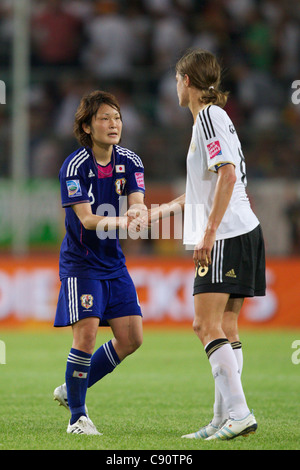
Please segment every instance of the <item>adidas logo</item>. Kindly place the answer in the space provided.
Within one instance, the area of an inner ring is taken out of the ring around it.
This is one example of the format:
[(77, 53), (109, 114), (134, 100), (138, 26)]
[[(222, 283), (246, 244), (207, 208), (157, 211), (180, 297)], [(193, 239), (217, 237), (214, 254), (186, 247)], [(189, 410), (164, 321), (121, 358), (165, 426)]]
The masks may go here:
[(228, 271), (225, 275), (225, 276), (235, 278), (237, 277), (235, 273), (234, 269), (232, 269)]
[(94, 177), (95, 175), (92, 170), (91, 168), (88, 175), (89, 179), (90, 177)]

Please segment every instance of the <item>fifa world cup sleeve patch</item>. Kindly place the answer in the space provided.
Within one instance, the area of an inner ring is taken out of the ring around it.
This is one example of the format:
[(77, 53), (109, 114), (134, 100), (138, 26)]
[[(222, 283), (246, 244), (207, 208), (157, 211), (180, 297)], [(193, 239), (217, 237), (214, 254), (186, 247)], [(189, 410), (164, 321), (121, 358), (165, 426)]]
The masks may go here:
[(212, 142), (207, 145), (207, 147), (210, 159), (211, 159), (217, 156), (222, 155), (222, 152), (220, 143), (217, 139), (217, 141)]
[(81, 196), (82, 194), (80, 183), (80, 181), (78, 180), (67, 180), (66, 183), (68, 191), (68, 196), (70, 197), (74, 197)]
[(144, 189), (145, 189), (144, 180), (144, 173), (140, 172), (136, 172), (135, 175), (136, 182), (138, 187)]

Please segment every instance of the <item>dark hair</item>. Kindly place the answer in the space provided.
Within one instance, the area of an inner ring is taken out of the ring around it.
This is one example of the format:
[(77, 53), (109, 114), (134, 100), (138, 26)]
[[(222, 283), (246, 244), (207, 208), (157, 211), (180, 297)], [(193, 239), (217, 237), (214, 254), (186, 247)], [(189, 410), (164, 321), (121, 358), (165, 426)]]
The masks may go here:
[(75, 115), (75, 119), (73, 129), (74, 134), (76, 138), (81, 145), (85, 147), (92, 147), (93, 143), (91, 135), (86, 133), (83, 128), (83, 124), (90, 126), (92, 119), (97, 113), (99, 108), (102, 104), (106, 104), (117, 110), (122, 118), (119, 104), (115, 96), (110, 93), (104, 91), (96, 90), (82, 97), (79, 105)]
[(208, 51), (201, 49), (196, 49), (192, 50), (188, 50), (176, 64), (176, 70), (181, 76), (188, 75), (191, 86), (192, 86), (202, 91), (201, 101), (206, 104), (212, 103), (223, 108), (226, 104), (229, 92), (222, 92), (219, 88), (221, 80), (221, 68), (215, 56)]

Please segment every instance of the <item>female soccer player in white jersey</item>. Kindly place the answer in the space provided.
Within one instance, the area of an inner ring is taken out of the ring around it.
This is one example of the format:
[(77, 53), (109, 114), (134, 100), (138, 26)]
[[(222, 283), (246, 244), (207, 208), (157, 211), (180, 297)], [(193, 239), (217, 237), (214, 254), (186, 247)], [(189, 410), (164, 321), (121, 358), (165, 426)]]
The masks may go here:
[(173, 201), (150, 212), (151, 221), (161, 218), (180, 207), (184, 208), (184, 244), (193, 248), (193, 258), (195, 263), (194, 300), (195, 313), (193, 327), (204, 347), (211, 365), (215, 384), (214, 416), (211, 422), (196, 432), (182, 436), (186, 438), (215, 439), (229, 439), (255, 432), (257, 425), (255, 418), (248, 408), (241, 382), (241, 375), (243, 359), (241, 345), (238, 332), (238, 316), (245, 297), (265, 295), (265, 261), (263, 237), (259, 222), (252, 210), (246, 192), (246, 176), (245, 161), (235, 127), (226, 112), (222, 109), (227, 102), (227, 93), (220, 92), (220, 67), (214, 55), (206, 51), (197, 49), (187, 52), (178, 62), (176, 66), (177, 91), (180, 106), (190, 108), (194, 121), (192, 136), (187, 158), (186, 194)]
[[(62, 204), (66, 213), (65, 223), (66, 234), (61, 246), (59, 265), (61, 284), (54, 327), (72, 326), (73, 342), (67, 361), (65, 383), (54, 390), (54, 398), (71, 411), (71, 418), (66, 432), (80, 434), (99, 434), (95, 426), (87, 415), (85, 401), (87, 389), (113, 370), (124, 358), (135, 351), (142, 344), (142, 315), (135, 288), (126, 267), (125, 258), (120, 246), (117, 231), (120, 227), (126, 230), (131, 219), (126, 216), (120, 216), (120, 197), (127, 197), (128, 207), (144, 208), (144, 169), (141, 159), (134, 153), (118, 145), (121, 137), (122, 119), (118, 102), (113, 95), (100, 91), (95, 91), (83, 97), (75, 116), (74, 132), (81, 146), (65, 160), (59, 174), (61, 189)], [(110, 325), (114, 337), (94, 352), (96, 337), (99, 325)]]

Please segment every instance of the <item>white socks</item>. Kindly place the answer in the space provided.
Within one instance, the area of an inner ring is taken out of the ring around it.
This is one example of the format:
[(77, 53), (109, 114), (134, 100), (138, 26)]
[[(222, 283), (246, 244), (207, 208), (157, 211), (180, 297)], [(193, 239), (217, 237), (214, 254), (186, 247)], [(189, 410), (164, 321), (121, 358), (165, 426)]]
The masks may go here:
[(241, 372), (243, 364), (243, 357), (241, 347), (241, 343), (237, 342), (230, 344), (226, 338), (222, 338), (213, 341), (206, 345), (205, 349), (212, 368), (212, 372), (215, 380), (215, 397), (213, 425), (217, 426), (225, 419), (229, 417), (233, 419), (241, 419), (251, 412), (247, 405), (241, 382)]

